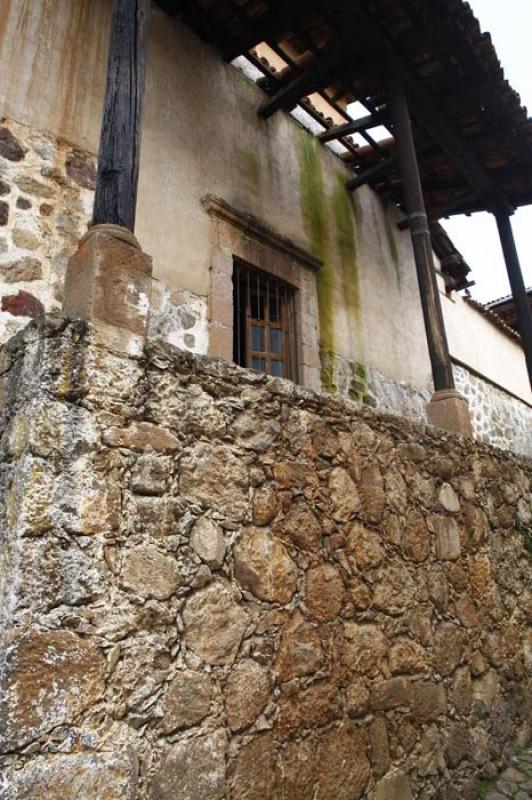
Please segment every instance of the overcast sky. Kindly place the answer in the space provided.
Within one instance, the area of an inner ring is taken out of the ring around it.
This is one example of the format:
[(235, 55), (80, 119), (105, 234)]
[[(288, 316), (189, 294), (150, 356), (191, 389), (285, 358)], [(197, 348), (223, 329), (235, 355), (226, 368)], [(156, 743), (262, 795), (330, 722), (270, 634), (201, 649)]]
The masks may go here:
[[(484, 31), (489, 31), (508, 80), (512, 86), (521, 96), (522, 103), (532, 116), (532, 61), (530, 43), (530, 32), (532, 28), (532, 0), (468, 0)], [(495, 220), (491, 215), (482, 213), (470, 217), (458, 216), (443, 221), (444, 226), (474, 273), (469, 277), (477, 283), (471, 290), (472, 296), (483, 302), (509, 294), (510, 290), (499, 242)], [(512, 222), (526, 286), (532, 286), (532, 206), (520, 208), (512, 218)]]

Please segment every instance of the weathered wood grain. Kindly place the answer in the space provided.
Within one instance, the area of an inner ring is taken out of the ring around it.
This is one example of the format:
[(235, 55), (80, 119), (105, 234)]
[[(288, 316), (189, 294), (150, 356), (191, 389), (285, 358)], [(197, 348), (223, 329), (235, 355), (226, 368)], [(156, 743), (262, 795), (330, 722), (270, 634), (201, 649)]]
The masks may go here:
[(145, 80), (148, 20), (151, 0), (113, 0), (106, 92), (105, 96), (93, 217), (93, 224), (111, 223), (123, 226), (134, 231), (140, 152), (142, 110)]

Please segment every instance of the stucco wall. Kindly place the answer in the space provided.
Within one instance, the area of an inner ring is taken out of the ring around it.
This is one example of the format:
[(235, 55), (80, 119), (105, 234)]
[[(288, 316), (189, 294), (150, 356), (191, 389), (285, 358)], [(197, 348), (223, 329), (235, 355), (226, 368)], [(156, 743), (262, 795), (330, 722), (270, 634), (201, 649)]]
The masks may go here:
[[(147, 83), (140, 180), (137, 234), (145, 250), (154, 257), (154, 275), (174, 289), (183, 289), (204, 297), (208, 290), (209, 220), (199, 204), (204, 193), (214, 193), (241, 210), (253, 213), (264, 223), (322, 257), (326, 264), (320, 286), (323, 347), (352, 360), (365, 361), (383, 372), (422, 387), (429, 386), (430, 373), (408, 235), (394, 230), (394, 209), (383, 209), (381, 200), (368, 189), (358, 191), (352, 203), (341, 185), (346, 173), (337, 158), (307, 136), (289, 116), (280, 113), (266, 123), (256, 115), (262, 92), (201, 42), (193, 34), (154, 9)], [(50, 0), (6, 0), (0, 43), (0, 114), (46, 131), (96, 153), (104, 83), (109, 0)]]
[(481, 778), (490, 778), (530, 733), (530, 537), (532, 533), (531, 463), (488, 447), (373, 412), (347, 401), (313, 393), (221, 361), (189, 356), (166, 344), (149, 345), (143, 359), (120, 356), (95, 342), (87, 324), (42, 316), (1, 350), (0, 625), (0, 798), (46, 800), (176, 800), (252, 800), (474, 800)]
[[(321, 258), (325, 264), (318, 277), (318, 291), (323, 387), (335, 391), (353, 380), (364, 385), (376, 374), (382, 386), (391, 380), (407, 386), (406, 394), (423, 396), (432, 389), (430, 368), (409, 234), (396, 229), (397, 213), (366, 186), (350, 197), (342, 186), (347, 172), (333, 154), (307, 134), (290, 116), (281, 113), (264, 123), (256, 113), (263, 96), (259, 89), (189, 31), (154, 7), (150, 43), (139, 190), (137, 234), (145, 251), (153, 255), (155, 280), (151, 332), (200, 353), (208, 350), (208, 301), (212, 222), (200, 203), (203, 195), (214, 194)], [(14, 188), (18, 178), (35, 176), (52, 198), (53, 214), (43, 220), (38, 198), (25, 212), (17, 207), (20, 191), (16, 188), (0, 200), (9, 206), (10, 219), (5, 229), (0, 226), (0, 262), (4, 267), (29, 256), (41, 260), (41, 277), (29, 286), (2, 273), (1, 295), (15, 293), (17, 300), (8, 302), (24, 312), (28, 303), (16, 293), (29, 290), (47, 310), (59, 305), (66, 257), (89, 218), (92, 188), (82, 174), (82, 186), (67, 172), (65, 158), (74, 150), (94, 159), (98, 143), (105, 76), (110, 0), (3, 0), (0, 22), (0, 111), (29, 153), (22, 163), (0, 160), (0, 175)], [(455, 304), (442, 297), (452, 355), (530, 404), (523, 357), (516, 345), (459, 300)], [(37, 252), (13, 244), (13, 229), (21, 220), (42, 237), (43, 247)], [(0, 314), (4, 338), (26, 322), (26, 316), (14, 318), (8, 312)]]
[(532, 406), (532, 394), (522, 347), (517, 341), (506, 334), (487, 318), (458, 295), (454, 294), (450, 298), (442, 295), (442, 304), (447, 337), (451, 354), (457, 361), (469, 366), (493, 383), (505, 389)]

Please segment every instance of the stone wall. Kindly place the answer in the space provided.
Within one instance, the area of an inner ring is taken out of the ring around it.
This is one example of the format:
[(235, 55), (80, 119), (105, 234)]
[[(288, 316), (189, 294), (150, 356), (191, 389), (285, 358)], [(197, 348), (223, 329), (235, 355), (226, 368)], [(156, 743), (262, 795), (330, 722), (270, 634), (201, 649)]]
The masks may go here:
[(494, 446), (532, 457), (532, 407), (521, 400), (511, 395), (463, 366), (455, 364), (453, 368), (457, 389), (468, 399), (475, 435), (479, 440), (490, 443)]
[(43, 131), (28, 128), (11, 120), (2, 119), (0, 123), (0, 342), (6, 341), (11, 335), (25, 326), (32, 316), (61, 307), (64, 278), (67, 262), (86, 230), (91, 215), (95, 180), (95, 161), (91, 155)]
[(191, 356), (164, 345), (151, 345), (143, 360), (131, 359), (97, 346), (87, 325), (43, 316), (6, 344), (0, 358), (2, 410), (2, 624), (5, 643), (1, 697), (2, 800), (58, 797), (81, 800), (265, 800), (409, 800), (474, 798), (480, 778), (494, 773), (516, 741), (523, 744), (529, 735), (526, 676), (530, 666), (530, 553), (532, 508), (530, 463), (481, 445), (424, 428), (217, 361)]
[[(462, 365), (453, 362), (453, 371), (456, 387), (467, 399), (475, 438), (493, 446), (532, 458), (532, 407), (522, 400), (510, 394)], [(330, 385), (338, 394), (369, 406), (383, 413), (401, 415), (412, 421), (426, 421), (426, 408), (432, 395), (431, 391), (419, 389), (409, 384), (388, 378), (377, 370), (360, 363), (353, 363), (333, 355), (322, 352), (322, 362), (331, 375)]]

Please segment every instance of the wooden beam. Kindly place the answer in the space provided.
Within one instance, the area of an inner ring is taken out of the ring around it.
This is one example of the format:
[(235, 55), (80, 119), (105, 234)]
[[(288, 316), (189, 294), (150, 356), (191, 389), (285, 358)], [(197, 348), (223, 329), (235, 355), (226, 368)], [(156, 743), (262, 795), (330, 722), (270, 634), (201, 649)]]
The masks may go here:
[[(347, 181), (346, 186), (348, 190), (353, 191), (361, 186), (385, 176), (389, 169), (394, 167), (397, 162), (397, 151), (391, 150), (392, 155), (385, 159), (377, 162), (366, 168), (355, 173), (354, 177)], [(426, 152), (432, 147), (432, 142), (425, 140), (417, 144), (417, 152), (421, 154)]]
[(478, 199), (478, 195), (474, 192), (468, 192), (442, 206), (436, 207), (429, 210), (429, 219), (437, 220), (455, 214), (465, 213), (464, 209), (468, 207)]
[(261, 105), (258, 112), (263, 119), (267, 119), (279, 110), (283, 109), (287, 110), (293, 108), (302, 97), (320, 90), (329, 84), (334, 76), (351, 59), (344, 50), (340, 50), (318, 58), (313, 64), (298, 75), (289, 83), (281, 88), (270, 98)]
[(519, 330), (522, 339), (530, 384), (532, 388), (532, 316), (529, 305), (527, 293), (516, 247), (509, 215), (503, 209), (495, 214), (502, 248), (504, 256), (509, 280), (516, 309)]
[(106, 90), (100, 142), (93, 216), (92, 224), (110, 223), (134, 230), (140, 153), (141, 114), (145, 80), (147, 33), (147, 24), (150, 0), (113, 0)]
[(397, 144), (397, 153), (402, 175), (403, 190), (410, 228), (426, 334), (435, 390), (437, 391), (454, 389), (454, 381), (451, 361), (446, 336), (433, 256), (432, 244), (424, 202), (414, 141), (408, 109), (406, 94), (400, 77), (394, 72), (389, 76), (390, 96), (390, 112)]
[[(437, 206), (427, 209), (427, 215), (430, 220), (435, 221), (456, 214), (465, 213), (465, 210), (479, 197), (473, 192), (468, 192), (442, 206)], [(400, 221), (396, 226), (401, 230), (405, 230), (409, 228), (409, 220), (405, 219)]]
[(322, 133), (318, 135), (318, 139), (322, 142), (326, 142), (359, 132), (364, 131), (377, 126), (385, 122), (387, 118), (385, 113), (369, 115), (353, 121), (331, 127)]
[(469, 182), (473, 190), (483, 198), (487, 208), (503, 206), (510, 214), (513, 210), (487, 169), (454, 128), (445, 115), (441, 112), (432, 96), (394, 48), (392, 43), (376, 21), (362, 6), (360, 0), (337, 0), (333, 5), (327, 0), (314, 0), (339, 37), (346, 42), (360, 42), (361, 47), (365, 47), (368, 53), (380, 52), (383, 64), (400, 78), (404, 86), (413, 113), (417, 122), (441, 148), (455, 167)]
[(353, 191), (369, 182), (377, 180), (380, 177), (385, 175), (390, 168), (394, 166), (397, 160), (397, 156), (393, 155), (383, 160), (378, 162), (370, 167), (357, 173), (354, 177), (347, 181), (346, 187), (349, 191)]

